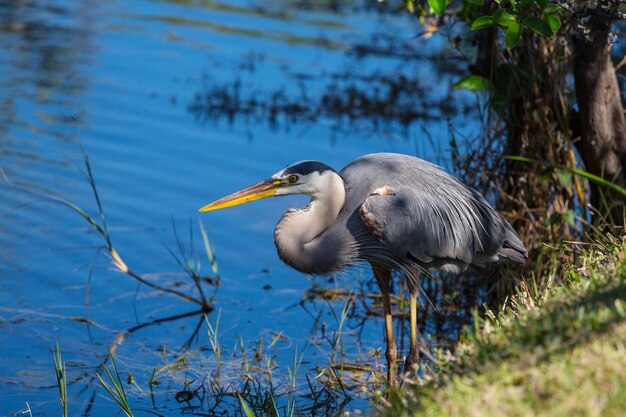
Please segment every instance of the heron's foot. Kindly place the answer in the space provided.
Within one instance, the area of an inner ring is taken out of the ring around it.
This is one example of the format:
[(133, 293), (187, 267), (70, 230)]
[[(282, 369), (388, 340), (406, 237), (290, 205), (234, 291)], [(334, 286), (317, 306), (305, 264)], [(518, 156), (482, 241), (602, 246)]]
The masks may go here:
[(406, 375), (410, 377), (415, 376), (419, 367), (419, 352), (416, 348), (415, 350), (411, 350), (405, 360), (405, 364), (404, 371)]

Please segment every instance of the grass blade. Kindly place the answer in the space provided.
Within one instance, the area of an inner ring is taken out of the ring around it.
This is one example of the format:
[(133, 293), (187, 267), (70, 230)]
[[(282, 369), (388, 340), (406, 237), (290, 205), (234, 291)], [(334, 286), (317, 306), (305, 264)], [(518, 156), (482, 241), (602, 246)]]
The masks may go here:
[(256, 417), (254, 413), (246, 402), (241, 395), (238, 395), (239, 400), (242, 408), (246, 417)]
[(528, 163), (545, 165), (554, 168), (566, 171), (584, 178), (594, 183), (610, 189), (614, 191), (622, 196), (626, 197), (626, 190), (615, 183), (593, 174), (586, 171), (560, 164), (554, 163), (547, 161), (543, 161), (525, 157), (509, 155), (510, 156), (503, 156), (504, 159)]
[(67, 383), (65, 363), (63, 362), (62, 357), (61, 349), (57, 338), (56, 345), (53, 349), (53, 356), (55, 371), (60, 398), (62, 404), (63, 410), (63, 417), (68, 417), (67, 387)]
[(109, 350), (109, 357), (111, 361), (112, 371), (107, 367), (105, 363), (101, 364), (103, 370), (106, 372), (109, 382), (107, 383), (101, 375), (97, 374), (98, 379), (103, 387), (108, 393), (111, 398), (116, 402), (127, 417), (132, 417), (134, 416), (131, 409), (118, 371), (115, 362), (112, 352)]
[(206, 313), (204, 317), (207, 325), (207, 333), (213, 351), (218, 362), (218, 367), (220, 367), (222, 363), (221, 358), (221, 346), (219, 340), (219, 326), (221, 315), (221, 307), (218, 311), (215, 326), (211, 325), (211, 324)]
[(206, 231), (204, 227), (202, 222), (200, 220), (199, 224), (203, 242), (206, 254), (211, 265), (214, 274), (217, 278), (219, 276), (217, 260), (215, 254), (215, 248), (213, 243), (209, 239)]

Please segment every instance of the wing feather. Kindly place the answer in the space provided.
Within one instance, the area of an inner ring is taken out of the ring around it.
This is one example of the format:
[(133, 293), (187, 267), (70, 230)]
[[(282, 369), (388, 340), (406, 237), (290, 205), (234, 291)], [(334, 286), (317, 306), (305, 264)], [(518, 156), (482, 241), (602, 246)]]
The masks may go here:
[(512, 229), (505, 219), (495, 212), (479, 194), (467, 188), (464, 193), (449, 194), (444, 190), (433, 190), (416, 187), (389, 187), (393, 191), (387, 194), (375, 193), (366, 198), (361, 207), (360, 214), (367, 228), (373, 236), (392, 251), (398, 257), (412, 256), (424, 264), (435, 263), (439, 269), (446, 264), (443, 260), (449, 260), (455, 269), (460, 265), (482, 265), (488, 261), (496, 262), (501, 259), (521, 263), (525, 258), (525, 254), (516, 249), (522, 244), (514, 233), (514, 238), (519, 242), (510, 243)]
[(490, 206), (480, 193), (468, 187), (440, 168), (426, 161), (406, 155), (380, 153), (367, 155), (357, 159), (343, 169), (340, 174), (347, 185), (347, 206), (358, 211), (366, 232), (378, 241), (398, 259), (413, 258), (433, 269), (459, 271), (471, 264), (482, 266), (487, 263), (500, 261), (522, 263), (527, 259), (527, 250), (509, 223)]

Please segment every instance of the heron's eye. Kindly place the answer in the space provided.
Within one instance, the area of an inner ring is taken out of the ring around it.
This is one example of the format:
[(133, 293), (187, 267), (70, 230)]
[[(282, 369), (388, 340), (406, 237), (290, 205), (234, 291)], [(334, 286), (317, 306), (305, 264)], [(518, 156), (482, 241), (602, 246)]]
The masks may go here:
[(288, 179), (289, 181), (289, 183), (294, 183), (298, 180), (298, 176), (296, 175), (290, 175)]

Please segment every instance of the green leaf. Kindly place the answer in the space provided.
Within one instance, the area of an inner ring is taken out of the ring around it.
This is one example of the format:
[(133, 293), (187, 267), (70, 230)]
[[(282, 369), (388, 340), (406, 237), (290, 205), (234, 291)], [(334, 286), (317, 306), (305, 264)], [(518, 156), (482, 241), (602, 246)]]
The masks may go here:
[(569, 209), (562, 213), (564, 219), (568, 225), (573, 226), (571, 227), (576, 227), (576, 222), (575, 213), (570, 209)]
[(484, 77), (477, 75), (471, 75), (460, 80), (453, 84), (453, 89), (465, 89), (471, 91), (477, 92), (484, 91), (493, 91), (494, 88), (492, 83)]
[(523, 0), (517, 1), (513, 0), (509, 0), (510, 4), (518, 11), (532, 4), (533, 0)]
[(246, 416), (247, 417), (256, 417), (254, 413), (250, 408), (246, 401), (244, 400), (242, 396), (238, 394), (239, 400), (242, 408)]
[(467, 3), (478, 6), (483, 6), (484, 4), (484, 0), (463, 0)]
[(542, 8), (540, 9), (545, 9), (548, 3), (548, 0), (535, 0), (535, 2)]
[(548, 15), (546, 18), (547, 22), (551, 29), (553, 33), (557, 32), (561, 25), (561, 21), (560, 20), (557, 16), (553, 15)]
[(428, 0), (429, 5), (436, 14), (443, 15), (446, 7), (446, 0)]
[(544, 11), (545, 14), (552, 14), (562, 9), (561, 8), (559, 5), (553, 4), (548, 6), (547, 6)]
[(494, 19), (490, 16), (482, 16), (478, 18), (472, 23), (471, 30), (479, 30), (494, 25)]
[(534, 17), (528, 17), (524, 22), (525, 26), (526, 26), (533, 31), (538, 34), (545, 37), (552, 37), (553, 33), (551, 28), (549, 24), (545, 21), (541, 19)]
[(520, 40), (523, 30), (523, 26), (516, 22), (509, 25), (505, 34), (505, 45), (507, 49), (514, 49), (518, 44)]
[(508, 27), (512, 23), (516, 23), (516, 16), (507, 9), (503, 8), (497, 10), (492, 16), (493, 20), (500, 26)]
[(508, 95), (498, 92), (491, 98), (491, 105), (494, 110), (498, 115), (502, 116), (508, 107), (510, 102), (510, 99)]
[(560, 184), (565, 188), (570, 188), (573, 174), (569, 171), (565, 170), (560, 170), (560, 169), (556, 171), (557, 178)]

